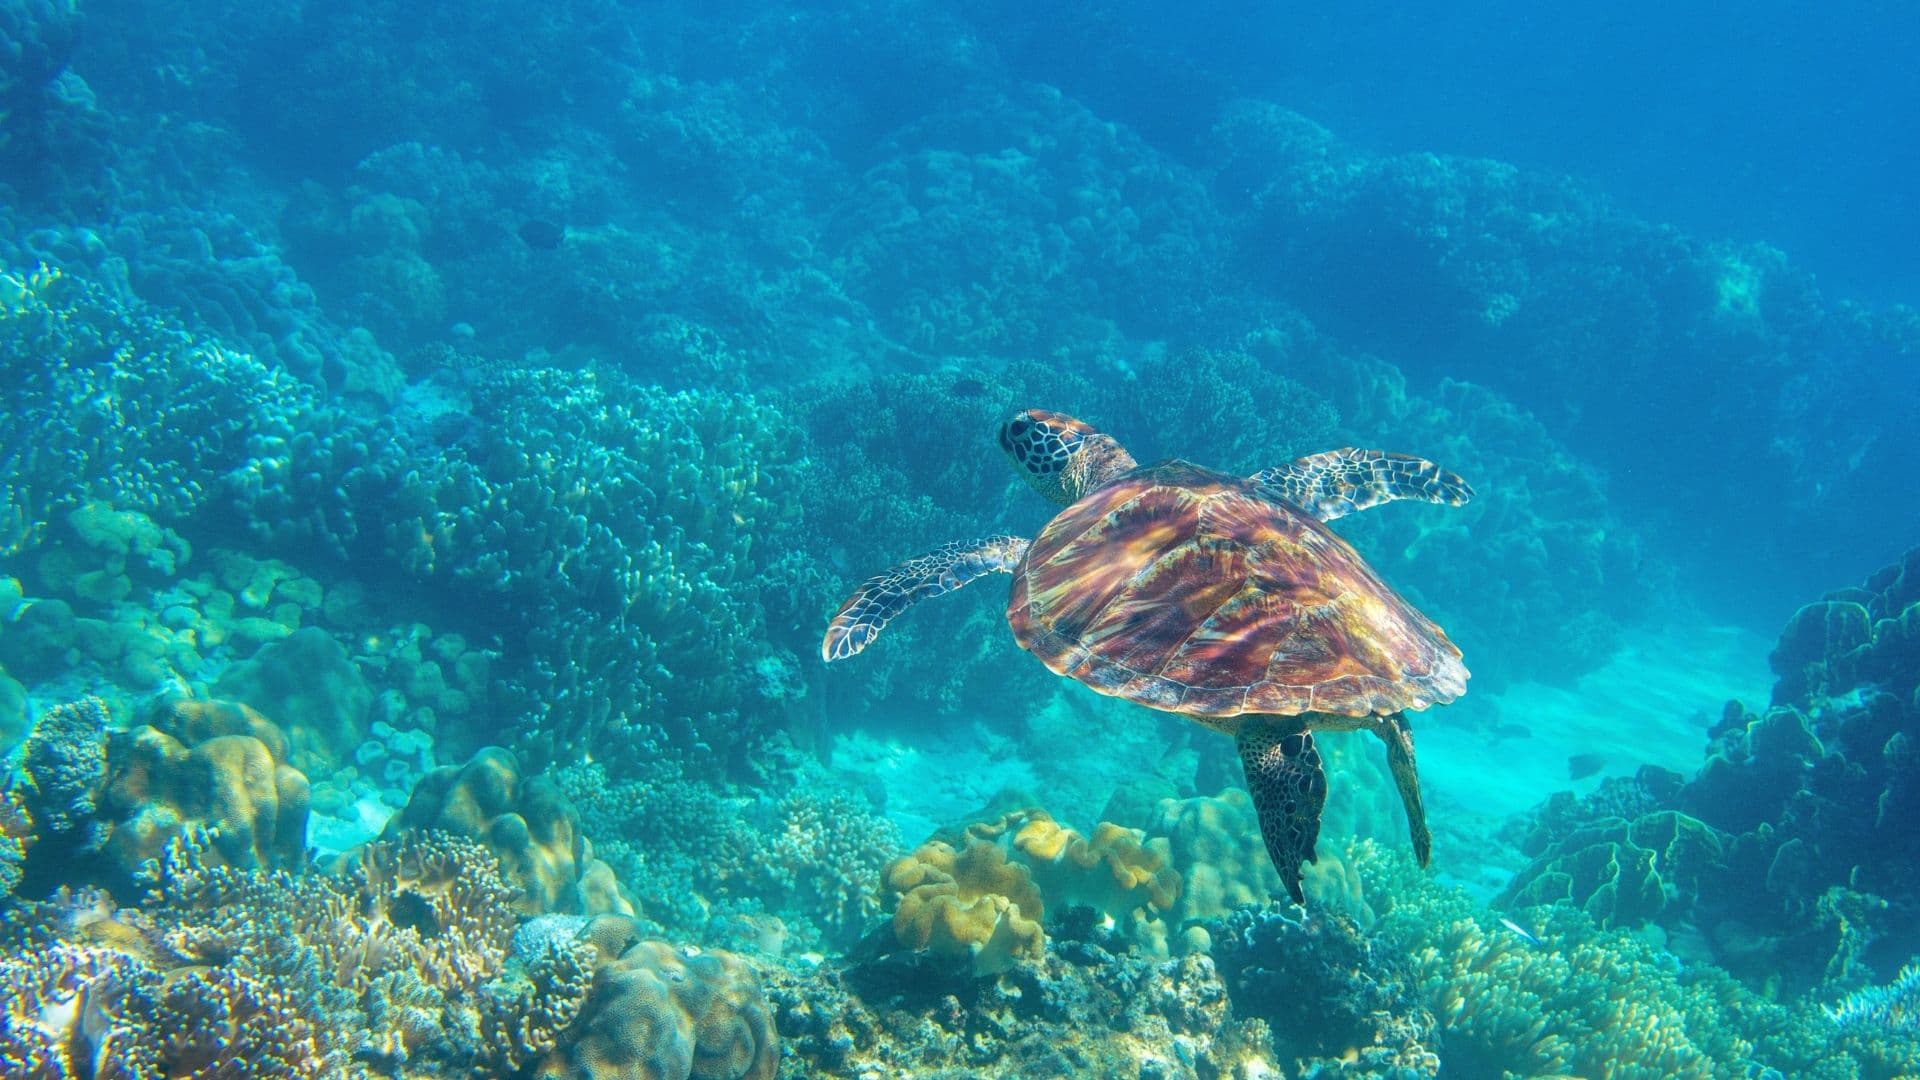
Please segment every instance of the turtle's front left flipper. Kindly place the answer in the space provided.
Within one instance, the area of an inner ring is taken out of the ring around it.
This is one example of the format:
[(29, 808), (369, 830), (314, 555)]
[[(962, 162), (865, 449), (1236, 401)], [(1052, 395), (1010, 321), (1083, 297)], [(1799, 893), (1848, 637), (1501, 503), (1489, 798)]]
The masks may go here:
[(1301, 864), (1316, 861), (1315, 851), (1327, 789), (1323, 768), (1311, 733), (1295, 718), (1247, 718), (1243, 722), (1235, 738), (1267, 851), (1294, 902), (1305, 904), (1301, 878)]
[(1250, 479), (1326, 522), (1391, 500), (1408, 499), (1458, 506), (1472, 498), (1474, 491), (1461, 477), (1419, 457), (1369, 449), (1345, 448), (1302, 457), (1288, 464), (1256, 472)]
[(851, 594), (831, 621), (822, 643), (822, 659), (829, 661), (850, 657), (864, 649), (894, 617), (916, 602), (950, 592), (987, 573), (1014, 573), (1030, 542), (1020, 537), (1000, 535), (976, 540), (952, 543), (897, 565), (865, 582)]

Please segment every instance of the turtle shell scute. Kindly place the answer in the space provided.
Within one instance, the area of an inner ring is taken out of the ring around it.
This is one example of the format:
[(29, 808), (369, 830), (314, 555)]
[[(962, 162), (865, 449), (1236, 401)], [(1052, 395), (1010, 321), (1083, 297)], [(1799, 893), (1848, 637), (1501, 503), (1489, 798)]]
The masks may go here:
[(1089, 494), (1057, 515), (1036, 538), (1016, 575), (1007, 616), (1018, 641), (1055, 671), (1104, 693), (1163, 710), (1201, 717), (1319, 712), (1353, 716), (1383, 714), (1449, 702), (1463, 692), (1467, 675), (1459, 651), (1440, 629), (1390, 588), (1352, 547), (1303, 510), (1263, 493), (1249, 481), (1177, 460), (1139, 469)]

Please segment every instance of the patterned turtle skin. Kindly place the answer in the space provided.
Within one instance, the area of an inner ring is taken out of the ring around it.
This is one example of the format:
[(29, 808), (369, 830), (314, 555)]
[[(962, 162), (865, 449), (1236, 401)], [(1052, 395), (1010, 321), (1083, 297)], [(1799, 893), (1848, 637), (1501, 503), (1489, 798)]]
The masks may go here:
[(1006, 616), (1017, 641), (1054, 671), (1109, 695), (1184, 715), (1234, 736), (1269, 854), (1292, 901), (1305, 903), (1301, 866), (1313, 860), (1327, 788), (1314, 730), (1367, 730), (1382, 740), (1406, 813), (1416, 859), (1427, 866), (1431, 847), (1406, 712), (1452, 701), (1464, 692), (1468, 673), (1447, 634), (1393, 591), (1326, 522), (1397, 499), (1462, 506), (1474, 493), (1460, 477), (1421, 457), (1348, 447), (1303, 457), (1242, 478), (1176, 459), (1142, 468), (1115, 439), (1064, 413), (1026, 409), (1001, 423), (997, 442), (1033, 489), (1063, 508), (1033, 540), (1003, 534), (948, 544), (863, 581), (830, 620), (820, 651), (828, 663), (857, 655), (908, 607), (997, 572), (1014, 575)]
[(1352, 717), (1383, 715), (1452, 701), (1464, 692), (1467, 675), (1460, 653), (1443, 631), (1388, 587), (1356, 551), (1318, 520), (1253, 481), (1177, 460), (1134, 469), (1069, 505), (1039, 533), (1016, 572), (1007, 615), (1016, 640), (1053, 670), (1106, 694), (1190, 716), (1231, 734), (1241, 714), (1296, 715), (1313, 712)]

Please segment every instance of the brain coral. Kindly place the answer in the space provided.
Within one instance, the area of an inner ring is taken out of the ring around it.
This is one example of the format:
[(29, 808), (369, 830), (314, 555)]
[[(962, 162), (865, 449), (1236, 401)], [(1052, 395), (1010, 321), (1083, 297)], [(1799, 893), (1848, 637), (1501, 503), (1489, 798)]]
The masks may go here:
[(578, 814), (561, 790), (543, 777), (523, 778), (516, 756), (504, 749), (490, 746), (476, 753), (465, 765), (435, 768), (419, 780), (406, 806), (388, 822), (382, 837), (392, 838), (418, 830), (438, 831), (480, 840), (499, 858), (504, 878), (521, 890), (515, 907), (529, 915), (551, 912), (633, 914), (633, 906), (622, 897), (605, 864), (593, 858), (590, 842), (581, 834)]
[(779, 1048), (771, 1011), (756, 974), (743, 960), (725, 951), (682, 949), (657, 940), (639, 938), (632, 920), (615, 914), (592, 919), (581, 934), (597, 953), (591, 997), (555, 1051), (534, 1065), (534, 1076), (586, 1080), (771, 1080), (779, 1066)]

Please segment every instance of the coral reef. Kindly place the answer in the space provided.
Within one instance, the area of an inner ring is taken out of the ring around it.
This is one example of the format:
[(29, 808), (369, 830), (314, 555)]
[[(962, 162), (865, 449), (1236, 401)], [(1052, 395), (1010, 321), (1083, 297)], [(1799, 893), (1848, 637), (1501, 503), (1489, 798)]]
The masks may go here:
[(778, 586), (783, 530), (798, 519), (798, 494), (785, 477), (795, 435), (777, 412), (741, 396), (646, 389), (611, 371), (546, 371), (497, 371), (470, 387), (481, 444), (421, 465), (396, 494), (387, 534), (394, 556), (412, 575), (460, 592), (467, 606), (483, 610), (524, 665), (515, 683), (518, 723), (510, 733), (514, 747), (537, 762), (587, 752), (615, 764), (678, 757), (711, 772), (739, 765), (767, 721), (753, 687), (735, 674), (779, 652), (751, 595)]
[(592, 845), (580, 831), (578, 814), (558, 787), (543, 777), (524, 777), (512, 752), (492, 746), (477, 752), (465, 765), (440, 767), (422, 776), (405, 807), (388, 822), (383, 837), (394, 838), (418, 831), (450, 834), (480, 841), (499, 861), (502, 878), (520, 891), (512, 904), (523, 914), (633, 914), (633, 906), (621, 893), (610, 868), (593, 856)]
[(1751, 980), (1789, 992), (1854, 990), (1909, 958), (1918, 943), (1911, 928), (1920, 894), (1913, 835), (1903, 824), (1916, 784), (1911, 746), (1920, 729), (1914, 664), (1920, 593), (1914, 585), (1920, 552), (1911, 552), (1857, 588), (1841, 590), (1795, 612), (1771, 657), (1778, 678), (1771, 705), (1759, 715), (1730, 702), (1716, 725), (1702, 769), (1683, 783), (1656, 770), (1606, 784), (1585, 800), (1560, 799), (1544, 807), (1521, 847), (1536, 860), (1509, 888), (1506, 899), (1517, 905), (1571, 900), (1604, 924), (1634, 926), (1651, 920), (1685, 937), (1689, 950)]
[(612, 779), (597, 764), (559, 769), (553, 777), (579, 808), (583, 827), (645, 914), (676, 934), (711, 944), (729, 944), (744, 932), (759, 952), (772, 956), (814, 948), (844, 948), (857, 942), (884, 911), (883, 869), (905, 848), (896, 827), (814, 761), (787, 750), (785, 766), (768, 773), (753, 795), (737, 795), (706, 780), (687, 777), (670, 763), (652, 762), (644, 779)]
[[(1401, 359), (1417, 381), (1443, 376), (1482, 383), (1549, 425), (1560, 441), (1615, 475), (1647, 475), (1706, 441), (1729, 454), (1728, 468), (1616, 492), (1620, 501), (1687, 517), (1700, 562), (1750, 595), (1761, 578), (1777, 603), (1814, 591), (1842, 564), (1832, 554), (1811, 555), (1832, 535), (1898, 535), (1910, 525), (1870, 495), (1873, 478), (1901, 475), (1914, 464), (1915, 445), (1877, 437), (1913, 420), (1912, 399), (1863, 401), (1859, 387), (1881, 385), (1920, 341), (1910, 316), (1896, 310), (1874, 313), (1820, 297), (1811, 278), (1774, 247), (1705, 240), (1631, 217), (1576, 181), (1495, 161), (1414, 153), (1372, 156), (1282, 106), (1248, 99), (1224, 108), (1208, 142), (1215, 188), (1251, 276), (1352, 346)], [(1778, 509), (1763, 537), (1749, 536), (1742, 524), (1751, 485), (1770, 483)]]
[(37, 724), (24, 749), (25, 775), (17, 790), (34, 841), (23, 868), (25, 892), (43, 896), (59, 884), (100, 884), (125, 892), (147, 864), (181, 836), (210, 828), (216, 855), (230, 866), (295, 869), (304, 864), (309, 787), (305, 775), (285, 762), (287, 740), (274, 725), (244, 707), (175, 706), (154, 718), (168, 730), (150, 724), (113, 729), (104, 706), (95, 698), (50, 709)]
[(1112, 953), (1091, 937), (1067, 936), (1043, 958), (1018, 965), (996, 978), (979, 978), (945, 967), (911, 963), (867, 963), (841, 971), (831, 967), (787, 968), (769, 973), (768, 991), (785, 1045), (806, 1074), (858, 1077), (901, 1075), (960, 1075), (995, 1078), (1082, 1075), (1192, 1080), (1205, 1076), (1275, 1076), (1267, 1028), (1261, 1020), (1236, 1018), (1221, 977), (1205, 954), (1163, 961), (1134, 953)]
[(205, 831), (177, 837), (151, 869), (149, 900), (138, 909), (116, 909), (102, 897), (72, 897), (28, 909), (34, 932), (57, 939), (34, 954), (0, 961), (0, 977), (15, 1011), (0, 1031), (0, 1062), (26, 1070), (83, 1054), (102, 1064), (171, 1075), (239, 1068), (237, 1075), (364, 1076), (363, 1068), (414, 1075), (638, 1076), (666, 1080), (766, 1080), (780, 1060), (769, 1009), (754, 971), (729, 953), (685, 950), (637, 936), (632, 919), (546, 916), (523, 925), (512, 907), (516, 894), (483, 846), (442, 834), (411, 833), (367, 846), (340, 876), (239, 870), (220, 864)]
[(0, 272), (0, 368), (18, 391), (0, 420), (9, 468), (3, 498), (5, 550), (19, 552), (34, 546), (53, 522), (90, 503), (147, 516), (162, 528), (181, 528), (201, 517), (229, 530), (288, 547), (317, 543), (344, 554), (361, 538), (355, 508), (383, 479), (398, 453), (391, 441), (367, 437), (367, 424), (324, 402), (317, 392), (250, 354), (185, 333), (177, 323), (114, 296), (94, 281), (44, 267)]
[(772, 1013), (757, 976), (740, 958), (719, 950), (681, 949), (663, 941), (638, 937), (631, 919), (605, 914), (586, 924), (578, 938), (595, 952), (592, 989), (577, 1018), (554, 1051), (533, 1063), (533, 1076), (590, 1080), (619, 1077), (637, 1080), (772, 1080), (780, 1063), (780, 1050)]

